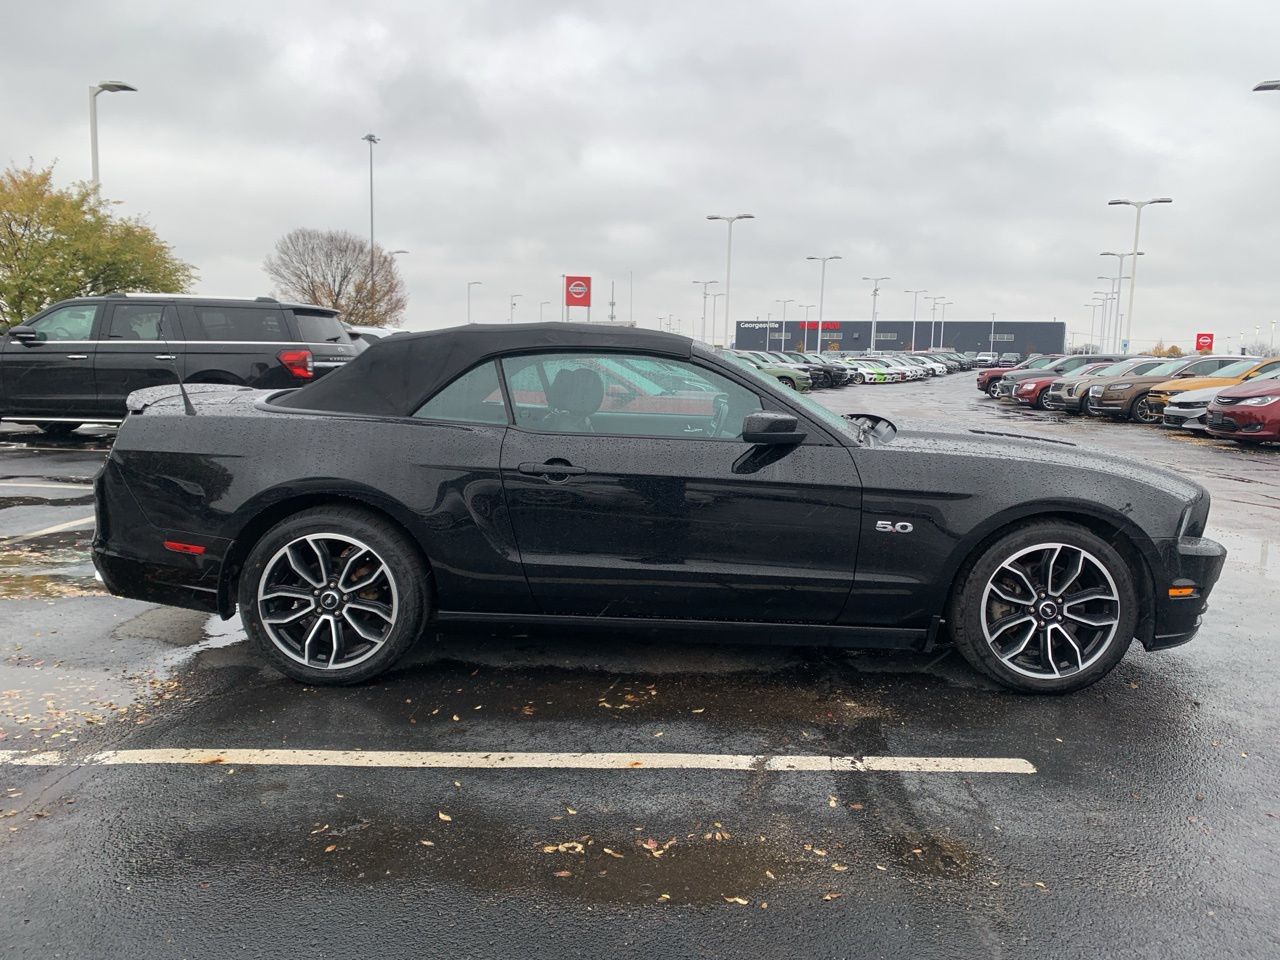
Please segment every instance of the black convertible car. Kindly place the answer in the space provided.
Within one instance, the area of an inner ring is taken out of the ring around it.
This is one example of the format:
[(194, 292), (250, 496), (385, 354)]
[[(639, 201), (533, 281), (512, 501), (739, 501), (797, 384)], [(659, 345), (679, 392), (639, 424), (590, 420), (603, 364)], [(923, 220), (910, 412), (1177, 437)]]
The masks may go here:
[(1226, 555), (1220, 544), (1202, 538), (1210, 505), (1205, 489), (1174, 474), (1053, 441), (981, 431), (903, 433), (875, 415), (840, 416), (683, 336), (582, 324), (468, 326), (385, 339), (314, 385), (275, 392), (232, 386), (157, 387), (135, 393), (109, 459), (96, 480), (95, 562), (110, 591), (123, 596), (241, 616), (255, 648), (285, 674), (308, 683), (354, 683), (388, 670), (435, 622), (584, 623), (612, 642), (618, 627), (676, 628), (691, 636), (924, 650), (953, 642), (973, 666), (1015, 690), (1059, 692), (1085, 687), (1113, 669), (1135, 637), (1151, 651), (1191, 640)]

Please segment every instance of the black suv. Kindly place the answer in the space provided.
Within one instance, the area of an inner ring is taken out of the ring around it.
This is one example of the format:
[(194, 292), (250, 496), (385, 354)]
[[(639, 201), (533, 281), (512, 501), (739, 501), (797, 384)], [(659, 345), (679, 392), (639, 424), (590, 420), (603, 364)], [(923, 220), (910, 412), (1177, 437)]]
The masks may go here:
[(134, 390), (176, 382), (177, 374), (187, 383), (241, 384), (261, 388), (292, 388), (307, 383), (350, 360), (358, 353), (334, 310), (312, 305), (283, 303), (271, 298), (231, 299), (165, 294), (125, 294), (73, 299), (54, 304), (19, 326), (12, 327), (0, 343), (0, 419), (35, 424), (51, 435), (68, 434), (83, 422), (118, 422), (126, 415), (125, 397)]

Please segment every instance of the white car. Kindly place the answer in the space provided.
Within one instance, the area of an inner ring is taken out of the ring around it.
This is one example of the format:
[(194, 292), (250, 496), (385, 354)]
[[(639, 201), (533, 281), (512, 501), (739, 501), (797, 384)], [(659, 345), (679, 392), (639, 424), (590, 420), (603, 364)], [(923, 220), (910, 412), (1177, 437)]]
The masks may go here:
[(1173, 395), (1163, 410), (1163, 418), (1162, 423), (1165, 427), (1204, 431), (1208, 405), (1224, 387), (1213, 387), (1187, 391)]

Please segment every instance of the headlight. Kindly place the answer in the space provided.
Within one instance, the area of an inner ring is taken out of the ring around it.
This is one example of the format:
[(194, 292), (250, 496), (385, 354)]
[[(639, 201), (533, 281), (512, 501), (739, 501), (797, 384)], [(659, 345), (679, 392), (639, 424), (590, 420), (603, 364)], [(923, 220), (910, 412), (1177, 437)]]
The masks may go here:
[(1132, 383), (1121, 383), (1117, 384), (1108, 385), (1106, 389), (1109, 391), (1118, 391), (1128, 389), (1132, 387)]
[(1103, 387), (1099, 385), (1097, 386), (1093, 386), (1089, 388), (1089, 396), (1099, 396), (1103, 391)]
[(1033, 391), (1037, 385), (1036, 383), (1032, 382), (1027, 382), (1019, 386), (1019, 390), (1024, 392), (1029, 391)]
[(1240, 402), (1241, 405), (1258, 406), (1266, 406), (1280, 400), (1280, 396), (1260, 396), (1245, 399)]
[(1186, 391), (1175, 389), (1171, 389), (1169, 390), (1159, 392), (1162, 396), (1171, 397)]

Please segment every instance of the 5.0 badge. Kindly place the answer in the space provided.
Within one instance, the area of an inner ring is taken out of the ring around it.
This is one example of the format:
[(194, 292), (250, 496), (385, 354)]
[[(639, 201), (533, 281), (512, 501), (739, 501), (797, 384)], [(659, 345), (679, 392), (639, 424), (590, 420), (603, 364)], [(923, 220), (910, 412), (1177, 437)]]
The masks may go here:
[(907, 522), (903, 522), (877, 521), (875, 529), (880, 532), (908, 534), (912, 532), (914, 528), (912, 523)]

